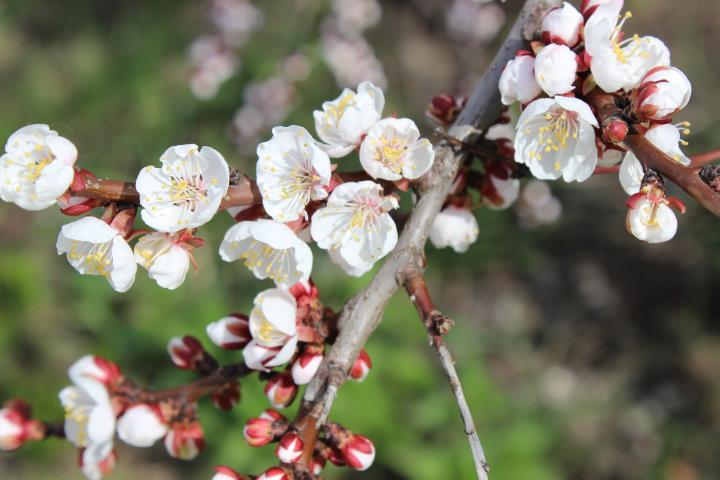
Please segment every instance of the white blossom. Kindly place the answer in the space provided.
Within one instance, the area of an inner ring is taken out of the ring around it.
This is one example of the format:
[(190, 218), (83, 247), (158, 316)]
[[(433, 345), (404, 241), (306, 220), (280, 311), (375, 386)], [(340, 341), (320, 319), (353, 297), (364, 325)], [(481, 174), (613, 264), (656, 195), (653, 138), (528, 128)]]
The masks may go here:
[(160, 411), (146, 404), (138, 404), (128, 408), (118, 421), (117, 426), (118, 435), (121, 440), (130, 445), (137, 447), (149, 447), (166, 435), (168, 431), (168, 427), (166, 423), (162, 421)]
[[(642, 37), (635, 35), (622, 41), (622, 23), (618, 25), (619, 14), (623, 4), (608, 3), (598, 7), (586, 24), (584, 32), (586, 52), (591, 58), (591, 70), (595, 81), (600, 88), (611, 93), (622, 89), (628, 91), (638, 86), (648, 71), (657, 66), (668, 66), (670, 62), (670, 55), (669, 51), (662, 41), (654, 37), (648, 36)], [(628, 11), (623, 20), (632, 17)]]
[(318, 136), (326, 145), (320, 145), (333, 158), (345, 156), (360, 144), (362, 138), (381, 118), (385, 102), (383, 91), (367, 80), (357, 87), (357, 93), (349, 89), (345, 89), (337, 99), (322, 104), (322, 111), (318, 110), (314, 111), (315, 126)]
[(622, 162), (619, 171), (619, 180), (622, 187), (628, 195), (633, 195), (639, 192), (641, 187), (645, 172), (640, 162), (632, 152), (628, 152)]
[(69, 263), (81, 274), (94, 275), (100, 275), (106, 278), (113, 289), (119, 292), (125, 292), (131, 287), (134, 281), (137, 267), (131, 248), (120, 232), (100, 219), (93, 217), (85, 217), (62, 227), (56, 245), (58, 255), (65, 254)]
[(216, 213), (229, 187), (229, 171), (227, 163), (220, 153), (209, 147), (199, 148), (192, 144), (170, 147), (160, 158), (162, 168), (150, 166), (144, 168), (137, 177), (136, 186), (140, 196), (140, 202), (143, 209), (141, 213), (143, 221), (152, 228), (164, 232), (174, 232), (185, 229), (198, 227), (208, 222)]
[(669, 124), (661, 124), (652, 126), (645, 134), (645, 137), (655, 146), (667, 154), (675, 161), (685, 166), (691, 165), (691, 161), (682, 151), (680, 145), (687, 145), (686, 141), (682, 140), (682, 134), (688, 134), (689, 130), (686, 127), (687, 124), (680, 124), (680, 126)]
[(254, 300), (255, 305), (249, 316), (250, 330), (253, 340), (243, 351), (246, 363), (251, 368), (262, 370), (281, 365), (288, 362), (295, 352), (298, 340), (296, 322), (297, 305), (294, 297), (287, 291), (275, 288), (266, 290), (257, 295)]
[(573, 48), (580, 41), (580, 33), (583, 26), (583, 16), (577, 9), (568, 2), (564, 2), (562, 7), (553, 9), (542, 19), (542, 33), (545, 43), (553, 43), (566, 45)]
[(0, 157), (0, 198), (7, 202), (11, 202), (24, 209), (34, 211), (46, 208), (56, 203), (57, 199), (69, 188), (74, 176), (73, 166), (79, 154), (74, 144), (43, 124), (33, 124), (21, 128), (10, 136), (5, 147), (5, 154)]
[(442, 248), (451, 247), (456, 253), (463, 253), (467, 251), (470, 245), (477, 240), (479, 230), (477, 220), (471, 211), (464, 208), (460, 208), (450, 205), (443, 209), (436, 217), (430, 232), (429, 238), (432, 244), (437, 248)]
[(110, 474), (116, 462), (116, 455), (111, 442), (98, 445), (91, 445), (81, 451), (80, 462), (81, 471), (88, 480), (100, 480), (105, 476)]
[(69, 375), (74, 385), (65, 388), (59, 393), (60, 400), (65, 410), (65, 419), (64, 430), (66, 438), (77, 447), (84, 448), (83, 459), (83, 471), (88, 478), (100, 478), (98, 465), (110, 456), (113, 448), (113, 438), (115, 431), (116, 419), (106, 385), (96, 375), (98, 368), (93, 357), (87, 355), (72, 365), (69, 371)]
[(515, 160), (528, 166), (535, 177), (541, 179), (557, 179), (561, 177), (567, 182), (575, 181), (582, 182), (591, 176), (597, 164), (597, 152), (594, 127), (598, 127), (598, 123), (589, 106), (579, 99), (566, 97), (556, 97), (552, 99), (539, 99), (530, 104), (523, 112), (518, 122), (517, 135), (515, 139)]
[(543, 91), (536, 81), (535, 70), (535, 58), (527, 54), (517, 56), (508, 62), (500, 77), (499, 86), (503, 105), (510, 105), (517, 102), (525, 104), (537, 98)]
[(157, 282), (159, 286), (172, 290), (178, 288), (184, 281), (190, 266), (190, 254), (181, 244), (177, 236), (172, 236), (159, 232), (141, 236), (136, 245), (134, 251), (134, 256), (136, 263), (147, 269), (149, 277)]
[(659, 243), (667, 241), (673, 238), (677, 230), (678, 223), (675, 214), (670, 207), (661, 201), (657, 201), (649, 197), (644, 197), (639, 199), (634, 203), (633, 208), (629, 209), (626, 218), (626, 225), (629, 232), (640, 240), (650, 243)]
[(395, 197), (382, 195), (382, 186), (370, 181), (343, 183), (333, 190), (325, 207), (320, 209), (313, 215), (311, 223), (311, 234), (319, 247), (330, 251), (331, 258), (338, 264), (338, 258), (344, 261), (339, 265), (350, 275), (359, 275), (362, 270), (366, 270), (392, 250), (397, 242), (398, 235), (396, 225), (388, 213), (399, 206)]
[(577, 63), (577, 56), (567, 45), (551, 44), (544, 47), (538, 54), (535, 61), (535, 75), (537, 82), (544, 91), (551, 97), (557, 95), (564, 94), (570, 92), (574, 89), (574, 83), (576, 79)]
[(674, 67), (656, 67), (649, 71), (642, 81), (636, 105), (637, 109), (643, 118), (656, 121), (662, 121), (667, 119), (675, 113), (687, 106), (691, 97), (692, 87), (690, 82), (682, 71)]
[(309, 246), (301, 240), (297, 236), (287, 225), (266, 219), (261, 219), (254, 221), (244, 221), (230, 228), (227, 232), (220, 247), (220, 255), (222, 259), (229, 262), (242, 259), (247, 267), (260, 279), (271, 278), (279, 287), (288, 288), (299, 281), (308, 281), (312, 268), (313, 257)]
[(426, 173), (432, 166), (434, 159), (434, 150), (429, 140), (420, 137), (419, 129), (412, 120), (404, 118), (386, 118), (377, 123), (368, 133), (361, 145), (359, 154), (361, 163), (366, 172), (372, 177), (394, 181), (404, 178), (409, 179), (416, 179)]
[(263, 205), (267, 213), (277, 221), (286, 222), (295, 220), (302, 215), (306, 215), (305, 207), (311, 200), (321, 200), (327, 197), (326, 188), (330, 184), (331, 166), (328, 155), (318, 147), (311, 135), (303, 127), (291, 126), (289, 127), (275, 127), (272, 131), (273, 135), (271, 140), (260, 144), (257, 148), (257, 183), (263, 198)]

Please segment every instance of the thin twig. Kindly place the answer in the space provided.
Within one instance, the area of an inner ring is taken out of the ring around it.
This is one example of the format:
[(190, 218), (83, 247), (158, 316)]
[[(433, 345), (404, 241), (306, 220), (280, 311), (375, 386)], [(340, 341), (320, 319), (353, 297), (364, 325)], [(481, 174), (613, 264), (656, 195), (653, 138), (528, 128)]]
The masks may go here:
[(453, 358), (443, 339), (443, 335), (448, 331), (451, 320), (436, 309), (431, 297), (425, 280), (421, 271), (415, 270), (406, 274), (404, 286), (420, 317), (427, 330), (431, 346), (433, 347), (448, 378), (451, 389), (459, 409), (465, 432), (468, 437), (477, 474), (479, 480), (487, 480), (490, 469), (485, 456), (461, 383), (455, 367)]
[[(345, 304), (338, 322), (339, 333), (315, 377), (305, 390), (302, 407), (294, 423), (306, 444), (310, 441), (314, 445), (317, 439), (317, 429), (302, 428), (313, 422), (317, 423), (322, 413), (330, 411), (335, 398), (335, 389), (343, 383), (361, 349), (380, 322), (384, 311), (390, 299), (404, 281), (403, 274), (410, 268), (422, 268), (424, 263), (423, 251), (432, 223), (445, 202), (451, 186), (465, 157), (462, 151), (456, 152), (445, 141), (436, 147), (435, 161), (432, 170), (420, 179), (415, 186), (418, 199), (399, 237), (398, 244), (367, 287), (355, 295)], [(464, 142), (472, 132), (485, 129), (500, 117), (501, 107), (498, 85), (500, 76), (506, 63), (513, 58), (518, 50), (525, 48), (526, 42), (536, 37), (542, 17), (549, 9), (560, 5), (560, 0), (526, 0), (523, 9), (488, 70), (482, 78), (448, 134)], [(312, 456), (304, 455), (300, 462), (309, 466)]]
[(716, 149), (711, 151), (693, 155), (690, 156), (691, 162), (690, 167), (695, 168), (701, 167), (705, 165), (716, 161), (720, 161), (720, 149)]

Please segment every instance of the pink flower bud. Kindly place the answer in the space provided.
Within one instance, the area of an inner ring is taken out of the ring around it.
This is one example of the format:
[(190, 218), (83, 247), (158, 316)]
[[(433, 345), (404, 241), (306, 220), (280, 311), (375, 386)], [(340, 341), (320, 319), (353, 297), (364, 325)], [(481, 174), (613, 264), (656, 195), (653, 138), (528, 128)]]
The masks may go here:
[(81, 383), (86, 379), (93, 379), (107, 386), (118, 383), (122, 378), (119, 367), (114, 363), (108, 360), (98, 356), (86, 355), (74, 363), (70, 368), (68, 373), (71, 380), (75, 383)]
[(313, 475), (318, 476), (322, 473), (322, 471), (325, 467), (326, 463), (326, 459), (320, 456), (316, 455), (313, 459), (310, 466), (310, 471)]
[(456, 98), (450, 95), (445, 94), (441, 94), (433, 97), (426, 109), (426, 115), (440, 125), (445, 126), (451, 125), (455, 120), (467, 101), (467, 97), (462, 97)]
[(583, 25), (583, 17), (581, 13), (566, 1), (562, 7), (556, 8), (547, 13), (542, 22), (542, 34), (543, 40), (546, 44), (553, 43), (566, 45), (573, 48), (580, 41), (580, 32)]
[(101, 478), (111, 473), (117, 461), (117, 452), (112, 448), (112, 444), (106, 444), (101, 446), (93, 446), (79, 450), (79, 465), (86, 478), (92, 479), (95, 478)]
[(304, 448), (304, 442), (298, 434), (294, 432), (290, 432), (285, 434), (281, 439), (275, 450), (275, 454), (282, 463), (289, 464), (293, 464), (299, 461), (302, 456)]
[(359, 471), (367, 470), (373, 463), (375, 456), (375, 448), (373, 444), (368, 438), (361, 435), (353, 434), (352, 438), (342, 447), (342, 453), (348, 465), (352, 468)]
[(227, 384), (213, 392), (211, 396), (211, 399), (214, 405), (221, 410), (226, 411), (230, 411), (240, 400), (241, 396), (240, 387), (237, 382), (233, 382)]
[(290, 476), (288, 474), (284, 469), (277, 467), (272, 467), (264, 472), (259, 476), (258, 476), (256, 480), (290, 480)]
[(226, 466), (218, 466), (214, 468), (216, 473), (215, 473), (211, 480), (247, 480), (248, 478), (247, 476), (240, 474), (233, 469)]
[(174, 424), (165, 437), (165, 446), (169, 455), (174, 458), (185, 460), (192, 460), (201, 452), (205, 444), (203, 430), (199, 422), (195, 421), (190, 423)]
[(295, 384), (300, 385), (304, 385), (310, 382), (317, 372), (323, 359), (323, 354), (312, 351), (304, 351), (294, 363), (292, 367), (292, 377)]
[(648, 72), (641, 83), (635, 105), (636, 111), (642, 119), (659, 122), (669, 121), (672, 115), (688, 105), (693, 88), (684, 73), (675, 67), (655, 67)]
[(173, 363), (178, 368), (189, 370), (196, 370), (202, 364), (205, 357), (205, 350), (199, 340), (192, 336), (185, 336), (183, 337), (174, 337), (169, 341), (167, 349)]
[(207, 334), (213, 343), (224, 349), (232, 350), (242, 349), (253, 339), (250, 333), (248, 316), (240, 313), (232, 313), (230, 315), (208, 325), (206, 329)]
[(602, 131), (604, 140), (610, 144), (618, 144), (622, 142), (629, 132), (629, 126), (624, 120), (617, 118), (608, 118), (602, 125)]
[(253, 447), (262, 447), (272, 442), (275, 436), (273, 432), (273, 421), (265, 418), (250, 418), (247, 422), (243, 430), (243, 436), (248, 444)]
[(372, 362), (370, 358), (365, 349), (362, 349), (352, 368), (350, 372), (350, 377), (354, 380), (361, 382), (365, 380), (369, 373), (372, 367)]
[(28, 439), (28, 428), (30, 421), (30, 407), (23, 400), (9, 400), (0, 411), (0, 450), (5, 451), (13, 451), (19, 449)]
[(290, 371), (284, 371), (286, 372), (276, 374), (267, 382), (264, 391), (271, 404), (276, 408), (285, 408), (293, 402), (298, 392), (298, 386), (292, 381), (292, 375)]
[(166, 435), (168, 428), (158, 405), (152, 404), (138, 404), (132, 406), (126, 410), (117, 423), (117, 431), (119, 438), (128, 444), (137, 447), (150, 447), (158, 440)]
[(267, 419), (276, 422), (284, 423), (287, 426), (288, 421), (286, 417), (276, 410), (268, 408), (261, 414), (259, 418)]

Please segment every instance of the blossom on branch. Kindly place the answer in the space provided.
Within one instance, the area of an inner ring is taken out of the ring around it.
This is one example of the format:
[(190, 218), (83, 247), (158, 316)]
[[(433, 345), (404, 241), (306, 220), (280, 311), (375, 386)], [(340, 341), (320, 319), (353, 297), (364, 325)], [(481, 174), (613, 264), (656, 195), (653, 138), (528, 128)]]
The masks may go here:
[(527, 165), (534, 176), (539, 179), (557, 179), (561, 177), (567, 182), (582, 182), (591, 176), (597, 164), (597, 152), (594, 127), (598, 128), (598, 122), (590, 108), (586, 103), (578, 99), (558, 96), (552, 99), (545, 98), (534, 101), (523, 112), (518, 121), (515, 142), (515, 161)]
[(214, 344), (224, 349), (231, 350), (236, 350), (244, 348), (252, 339), (249, 326), (249, 319), (247, 315), (237, 313), (233, 313), (228, 316), (207, 325), (206, 332), (208, 336)]
[(359, 145), (363, 137), (381, 118), (385, 102), (383, 90), (368, 81), (358, 84), (357, 93), (346, 88), (339, 97), (332, 101), (323, 103), (322, 110), (317, 110), (313, 113), (317, 135), (326, 145), (320, 144), (321, 148), (325, 149), (330, 157), (336, 158), (345, 156)]
[(542, 20), (542, 33), (543, 41), (547, 44), (554, 43), (574, 47), (580, 40), (583, 23), (583, 16), (577, 9), (568, 2), (564, 2), (562, 7), (555, 8), (549, 11)]
[(7, 202), (11, 202), (24, 209), (34, 211), (44, 209), (56, 203), (57, 199), (70, 187), (74, 176), (73, 166), (78, 156), (78, 151), (74, 144), (43, 124), (33, 124), (21, 128), (10, 136), (5, 147), (5, 154), (0, 157), (0, 198)]
[(89, 479), (98, 479), (114, 464), (113, 441), (116, 424), (116, 414), (107, 388), (120, 378), (120, 372), (114, 364), (98, 357), (85, 356), (73, 364), (69, 370), (69, 376), (74, 385), (65, 388), (60, 392), (59, 396), (66, 413), (64, 428), (66, 438), (76, 446), (84, 449), (81, 455), (82, 470)]
[(58, 255), (66, 254), (68, 262), (80, 273), (84, 275), (99, 275), (105, 277), (113, 289), (119, 292), (125, 292), (131, 287), (134, 281), (137, 268), (132, 249), (124, 238), (120, 231), (100, 219), (93, 217), (85, 217), (63, 226), (57, 240), (56, 247)]
[(163, 438), (168, 432), (168, 425), (163, 421), (161, 412), (156, 405), (138, 404), (127, 409), (118, 421), (117, 426), (118, 435), (121, 440), (130, 445), (137, 447), (150, 447), (157, 441)]
[(660, 122), (668, 120), (673, 114), (686, 107), (689, 102), (692, 92), (692, 87), (689, 80), (682, 71), (674, 67), (661, 66), (651, 69), (643, 79), (638, 91), (638, 97), (636, 101), (636, 110), (643, 119)]
[(150, 278), (156, 281), (159, 286), (172, 290), (177, 288), (183, 283), (190, 266), (192, 245), (184, 241), (194, 238), (184, 235), (170, 235), (163, 233), (157, 232), (140, 237), (134, 249), (134, 255), (136, 262), (147, 270)]
[(271, 278), (279, 287), (288, 288), (299, 281), (308, 279), (312, 270), (313, 257), (309, 246), (299, 238), (287, 225), (266, 219), (260, 219), (255, 221), (244, 221), (230, 228), (226, 233), (219, 250), (221, 258), (228, 262), (242, 259), (247, 267), (260, 279)]
[(180, 230), (198, 227), (210, 221), (217, 211), (223, 198), (227, 192), (229, 184), (229, 168), (222, 155), (210, 147), (199, 148), (195, 145), (189, 144), (169, 147), (160, 158), (161, 168), (150, 166), (144, 168), (137, 177), (136, 187), (140, 196), (140, 202), (143, 209), (141, 213), (143, 221), (151, 227), (159, 231), (172, 233)]
[(0, 451), (10, 452), (19, 449), (29, 438), (30, 434), (29, 429), (32, 421), (30, 415), (30, 407), (23, 400), (12, 400), (5, 403), (0, 411)]
[(535, 70), (535, 58), (528, 52), (520, 52), (514, 59), (509, 61), (505, 67), (500, 78), (499, 85), (503, 105), (510, 105), (517, 102), (525, 104), (540, 96), (542, 90), (536, 79)]
[(367, 173), (374, 178), (396, 181), (404, 178), (409, 179), (416, 179), (425, 174), (432, 167), (435, 153), (432, 144), (426, 138), (420, 138), (420, 131), (412, 120), (404, 118), (386, 118), (377, 123), (367, 134), (360, 147), (360, 162)]
[(397, 199), (392, 196), (382, 196), (382, 186), (370, 181), (344, 183), (335, 188), (329, 198), (326, 206), (318, 210), (312, 217), (311, 228), (312, 237), (320, 248), (329, 250), (330, 258), (350, 275), (359, 276), (369, 270), (375, 262), (389, 253), (396, 245), (398, 236), (397, 227), (388, 212), (398, 207)]
[(263, 205), (268, 215), (280, 222), (294, 221), (300, 216), (307, 216), (305, 208), (310, 201), (326, 199), (331, 175), (331, 167), (328, 155), (318, 147), (315, 141), (304, 128), (296, 126), (272, 128), (272, 139), (257, 146), (257, 183), (263, 198)]
[(578, 63), (576, 54), (566, 45), (550, 44), (543, 48), (538, 54), (535, 60), (535, 73), (536, 81), (548, 96), (552, 96), (564, 94), (571, 92), (574, 88)]
[(635, 35), (625, 40), (621, 31), (624, 21), (632, 16), (630, 12), (626, 13), (622, 22), (618, 25), (623, 2), (602, 4), (594, 11), (587, 22), (584, 29), (586, 55), (590, 57), (590, 67), (595, 81), (600, 88), (609, 93), (621, 90), (628, 91), (638, 86), (644, 77), (653, 67), (670, 65), (670, 55), (669, 51), (662, 41), (654, 37), (649, 36), (641, 37)]
[(478, 237), (479, 229), (477, 220), (471, 211), (465, 208), (461, 208), (451, 205), (449, 205), (439, 212), (434, 221), (430, 233), (429, 238), (432, 244), (437, 248), (442, 248), (451, 247), (456, 253), (463, 253), (467, 251), (470, 245), (476, 241)]

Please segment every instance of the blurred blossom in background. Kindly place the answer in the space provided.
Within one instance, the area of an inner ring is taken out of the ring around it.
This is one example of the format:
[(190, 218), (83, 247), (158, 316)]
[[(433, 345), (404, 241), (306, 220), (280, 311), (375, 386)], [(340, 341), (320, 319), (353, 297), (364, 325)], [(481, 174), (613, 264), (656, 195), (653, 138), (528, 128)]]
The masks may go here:
[[(524, 179), (516, 206), (500, 212), (477, 208), (479, 238), (464, 255), (428, 247), (429, 281), (438, 305), (453, 315), (457, 325), (449, 337), (495, 480), (710, 480), (720, 478), (720, 231), (716, 219), (691, 203), (673, 243), (652, 246), (639, 243), (624, 231), (625, 195), (616, 178), (598, 176), (580, 186)], [(466, 96), (489, 62), (522, 1), (424, 0), (168, 0), (120, 2), (7, 0), (0, 5), (0, 121), (5, 137), (22, 125), (41, 121), (77, 143), (82, 159), (102, 176), (131, 179), (141, 166), (156, 162), (167, 146), (189, 142), (216, 147), (240, 172), (254, 172), (256, 143), (269, 139), (272, 126), (298, 124), (313, 131), (311, 111), (366, 79), (386, 88), (386, 110), (423, 124), (425, 106), (438, 92)], [(161, 388), (187, 381), (187, 374), (174, 370), (163, 351), (170, 337), (188, 334), (203, 337), (205, 325), (233, 311), (247, 311), (261, 285), (233, 265), (221, 264), (213, 247), (196, 250), (200, 271), (174, 292), (163, 291), (142, 275), (133, 291), (118, 297), (99, 279), (70, 274), (65, 260), (54, 252), (54, 241), (63, 219), (54, 212), (32, 214), (0, 204), (0, 401), (17, 395), (35, 400), (38, 417), (53, 419), (63, 415), (55, 396), (65, 382), (65, 371), (72, 361), (89, 352), (110, 358), (141, 383)], [(399, 295), (388, 308), (382, 325), (366, 346), (375, 366), (363, 385), (345, 385), (332, 415), (338, 421), (373, 438), (377, 448), (376, 464), (362, 475), (329, 468), (325, 479), (408, 479), (472, 478), (473, 468), (455, 406), (410, 303)], [(694, 98), (684, 116), (694, 124), (688, 154), (717, 148), (720, 137), (720, 98), (717, 94), (720, 2), (701, 0), (691, 2), (627, 0), (634, 32), (662, 36), (673, 52), (673, 61), (692, 80)], [(168, 462), (161, 447), (141, 451), (120, 447), (118, 465), (111, 479), (208, 479), (213, 465), (230, 463), (240, 470), (256, 472), (271, 462), (272, 452), (241, 446), (242, 425), (268, 405), (257, 385), (248, 385), (238, 408), (229, 415), (201, 407), (208, 448), (194, 463)], [(17, 455), (0, 457), (0, 478), (14, 480), (79, 478), (70, 450), (58, 441), (30, 445)], [(315, 280), (334, 308), (369, 281), (343, 276), (318, 254)], [(220, 217), (206, 229), (207, 243), (217, 246), (232, 219)], [(421, 134), (435, 141), (430, 123)], [(339, 168), (354, 169), (352, 156)]]

